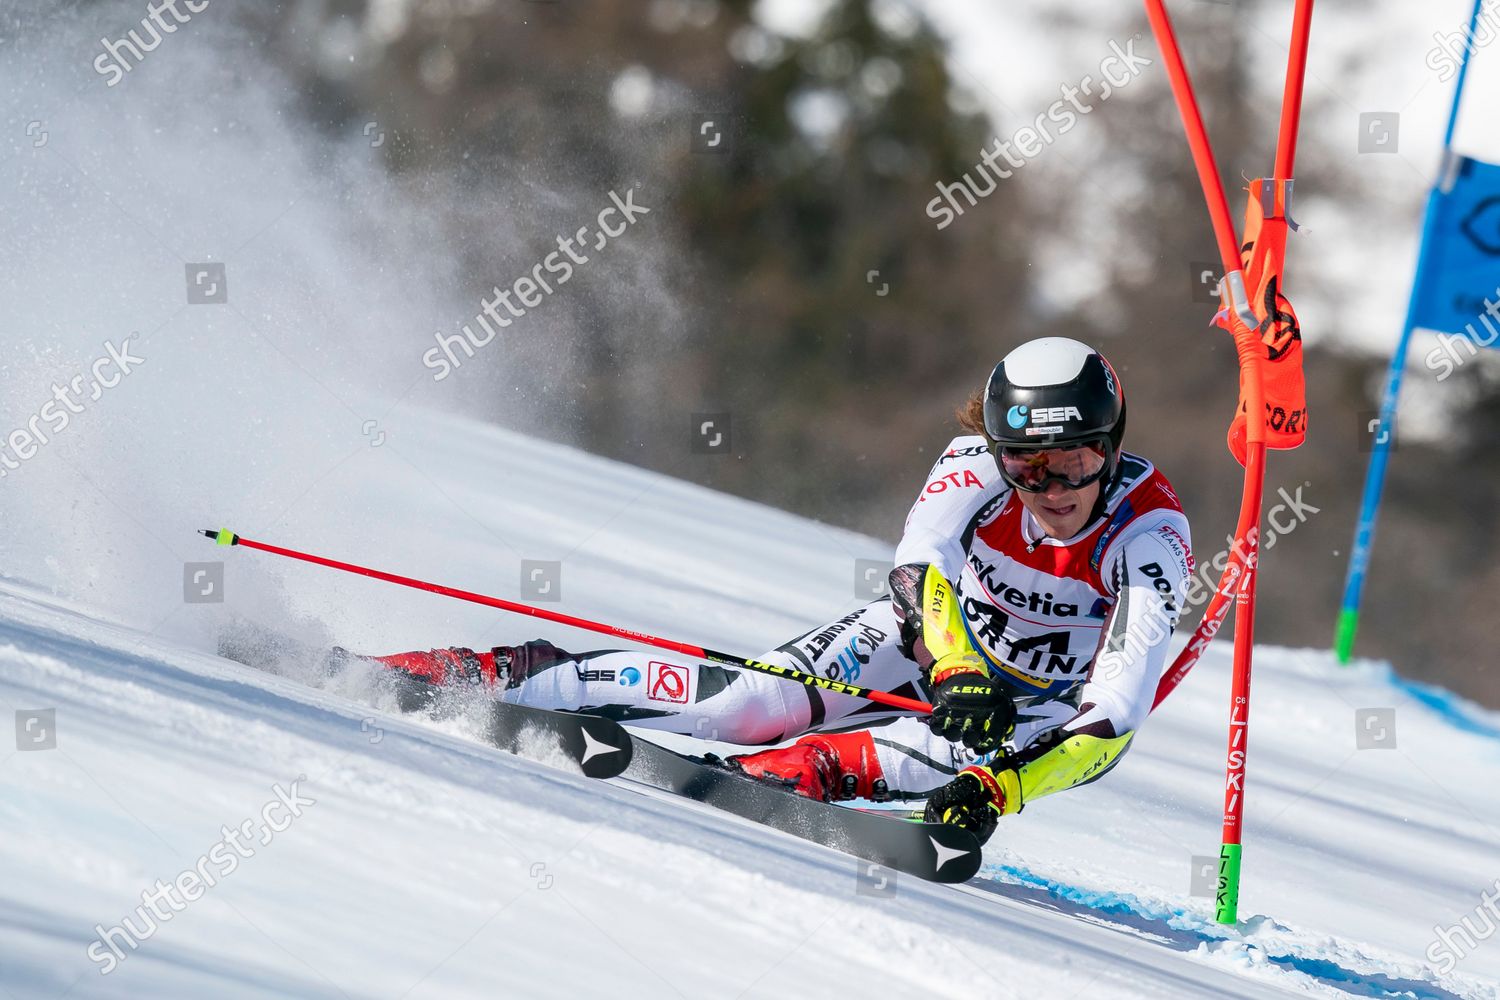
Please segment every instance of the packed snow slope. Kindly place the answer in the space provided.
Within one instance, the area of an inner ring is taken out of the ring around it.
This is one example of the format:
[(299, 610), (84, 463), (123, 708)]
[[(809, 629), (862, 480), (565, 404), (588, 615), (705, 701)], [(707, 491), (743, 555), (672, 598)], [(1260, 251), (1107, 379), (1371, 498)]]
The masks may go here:
[[(546, 634), (565, 646), (594, 638), (244, 550), (190, 542), (183, 511), (163, 511), (172, 542), (197, 559), (226, 561), (224, 603), (182, 603), (179, 567), (130, 582), (168, 611), (152, 622), (63, 597), (23, 579), (0, 580), (0, 712), (47, 710), (0, 745), (0, 997), (766, 997), (793, 996), (1197, 998), (1215, 996), (1496, 997), (1500, 942), (1477, 939), (1439, 973), (1428, 956), (1436, 925), (1485, 927), (1480, 895), (1500, 876), (1500, 719), (1431, 690), (1410, 688), (1374, 662), (1341, 671), (1324, 654), (1262, 647), (1257, 656), (1241, 925), (1215, 926), (1209, 899), (1189, 895), (1193, 856), (1217, 853), (1227, 697), (1227, 647), (1217, 646), (1142, 732), (1127, 760), (1102, 783), (1035, 803), (1000, 826), (980, 877), (965, 887), (859, 881), (859, 865), (843, 855), (620, 781), (598, 784), (476, 744), (467, 715), (441, 720), (397, 717), (360, 676), (329, 683), (294, 665), (272, 675), (214, 656), (214, 630), (238, 617), (369, 652), (441, 644), (491, 645)], [(521, 557), (562, 562), (560, 609), (753, 653), (853, 604), (855, 559), (888, 556), (881, 543), (491, 427), (410, 411), (400, 418), (400, 452), (373, 447), (311, 486), (293, 518), (226, 525), (247, 535), (504, 596), (519, 593)], [(1356, 750), (1356, 710), (1393, 708), (1394, 748)], [(182, 896), (155, 896), (160, 921), (141, 900), (160, 880), (185, 885)], [(97, 937), (113, 927), (117, 958)], [(201, 510), (202, 527), (226, 512)]]

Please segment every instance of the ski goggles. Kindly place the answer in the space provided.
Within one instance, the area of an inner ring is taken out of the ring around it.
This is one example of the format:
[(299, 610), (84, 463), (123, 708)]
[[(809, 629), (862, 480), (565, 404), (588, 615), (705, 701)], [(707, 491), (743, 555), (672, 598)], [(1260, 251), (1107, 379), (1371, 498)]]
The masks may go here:
[(1080, 489), (1100, 479), (1110, 467), (1109, 445), (1106, 440), (1077, 446), (1033, 449), (991, 445), (1001, 473), (1006, 482), (1016, 489), (1033, 493), (1042, 493), (1053, 479), (1070, 489)]

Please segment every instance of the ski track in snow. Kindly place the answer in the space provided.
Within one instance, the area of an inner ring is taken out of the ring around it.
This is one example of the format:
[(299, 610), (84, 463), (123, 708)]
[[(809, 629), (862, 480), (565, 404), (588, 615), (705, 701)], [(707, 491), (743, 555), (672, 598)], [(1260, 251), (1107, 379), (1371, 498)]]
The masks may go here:
[[(1323, 653), (1260, 647), (1253, 711), (1241, 925), (1216, 925), (1209, 900), (1188, 897), (1189, 855), (1217, 853), (1228, 656), (1217, 646), (1150, 724), (1120, 768), (1097, 786), (1034, 803), (995, 835), (981, 876), (963, 888), (898, 879), (893, 896), (860, 894), (855, 860), (626, 781), (595, 783), (473, 743), (476, 720), (460, 711), (441, 722), (398, 716), (369, 679), (255, 671), (108, 613), (16, 581), (0, 583), (0, 711), (55, 707), (58, 749), (25, 753), (0, 744), (0, 997), (453, 996), (787, 996), (1105, 996), (1109, 997), (1298, 996), (1474, 1000), (1499, 996), (1500, 945), (1486, 940), (1443, 977), (1424, 958), (1435, 924), (1456, 925), (1498, 876), (1500, 717), (1433, 688), (1401, 681), (1380, 663), (1339, 671)], [(754, 653), (845, 602), (851, 553), (880, 555), (879, 543), (517, 435), (474, 429), (472, 467), (535, 464), (560, 490), (545, 498), (503, 494), (483, 512), (497, 524), (542, 524), (529, 546), (566, 550), (570, 512), (605, 485), (626, 495), (650, 487), (653, 501), (611, 522), (597, 566), (570, 571), (568, 610)], [(298, 777), (315, 804), (102, 976), (86, 952), (96, 926), (120, 923), (157, 879), (172, 880)], [(358, 603), (331, 639), (365, 649), (433, 614), (432, 599), (301, 570), (281, 578), (242, 573), (230, 583), (273, 593), (293, 614), (325, 606), (333, 593)], [(1370, 705), (1397, 709), (1399, 750), (1355, 752), (1352, 713)], [(485, 554), (456, 536), (440, 559), (454, 584), (484, 579)], [(482, 616), (464, 626), (497, 642), (565, 632)], [(810, 570), (795, 594), (776, 584), (789, 560)], [(655, 567), (646, 585), (621, 587), (633, 559)], [(407, 555), (397, 539), (375, 560), (400, 572)], [(463, 429), (444, 416), (428, 428), (453, 440)], [(712, 565), (728, 568), (713, 588), (698, 587)], [(413, 491), (411, 518), (427, 516), (424, 491)], [(237, 549), (221, 555), (232, 564), (262, 557)]]

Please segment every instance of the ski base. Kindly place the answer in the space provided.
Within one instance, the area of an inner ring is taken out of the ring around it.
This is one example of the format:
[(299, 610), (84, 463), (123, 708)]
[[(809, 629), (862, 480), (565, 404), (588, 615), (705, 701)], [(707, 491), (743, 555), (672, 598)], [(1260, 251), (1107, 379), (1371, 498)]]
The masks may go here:
[(638, 738), (632, 738), (634, 752), (624, 777), (710, 805), (715, 808), (874, 863), (933, 882), (960, 883), (976, 876), (982, 862), (981, 844), (971, 832), (949, 825), (914, 821), (813, 800), (720, 767), (709, 765)]

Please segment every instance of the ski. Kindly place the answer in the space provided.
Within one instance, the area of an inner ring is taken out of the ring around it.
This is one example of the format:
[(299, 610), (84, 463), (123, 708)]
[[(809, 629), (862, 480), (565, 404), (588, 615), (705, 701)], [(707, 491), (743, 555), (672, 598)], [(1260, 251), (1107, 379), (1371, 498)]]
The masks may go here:
[[(633, 743), (626, 730), (617, 722), (600, 716), (574, 712), (563, 712), (506, 703), (496, 700), (487, 705), (488, 719), (482, 736), (489, 744), (512, 754), (546, 764), (554, 763), (558, 750), (570, 758), (586, 777), (603, 779), (615, 777), (624, 772), (632, 757)], [(404, 713), (428, 711), (444, 689), (394, 671), (385, 676), (387, 683), (394, 686), (400, 710)], [(350, 656), (341, 651), (335, 655)]]
[(981, 844), (972, 833), (953, 826), (919, 821), (821, 802), (683, 755), (633, 736), (634, 752), (623, 777), (688, 798), (781, 831), (926, 880), (943, 883), (963, 883), (978, 873), (982, 860)]
[[(481, 731), (484, 740), (499, 749), (544, 764), (554, 764), (560, 754), (570, 759), (585, 776), (602, 779), (618, 776), (628, 767), (634, 747), (625, 729), (612, 720), (593, 715), (558, 712), (492, 701), (483, 706), (487, 716)], [(316, 667), (330, 675), (360, 658), (339, 648), (319, 649), (254, 623), (239, 621), (222, 629), (218, 637), (218, 655), (256, 669), (276, 671), (289, 662)], [(443, 689), (394, 671), (382, 671), (377, 676), (384, 687), (394, 693), (401, 713), (440, 711)]]
[[(582, 713), (567, 713), (490, 700), (482, 709), (487, 713), (481, 732), (485, 741), (501, 750), (545, 764), (556, 764), (563, 755), (586, 776), (603, 779), (621, 776), (682, 796), (885, 867), (935, 882), (956, 883), (974, 877), (981, 863), (981, 848), (974, 835), (953, 826), (921, 822), (902, 815), (840, 806), (816, 801), (672, 751), (634, 736), (614, 720)], [(289, 663), (315, 666), (332, 675), (359, 658), (341, 649), (317, 649), (256, 624), (240, 621), (220, 631), (218, 654), (257, 669), (279, 670)], [(382, 684), (393, 692), (402, 712), (442, 712), (444, 694), (458, 694), (461, 690), (441, 688), (392, 670), (379, 675)]]
[(603, 779), (615, 777), (625, 772), (632, 759), (634, 746), (625, 729), (611, 719), (580, 713), (566, 713), (497, 702), (492, 707), (489, 728), (485, 735), (487, 741), (498, 748), (525, 758), (551, 763), (548, 750), (560, 749), (572, 759), (587, 777)]

